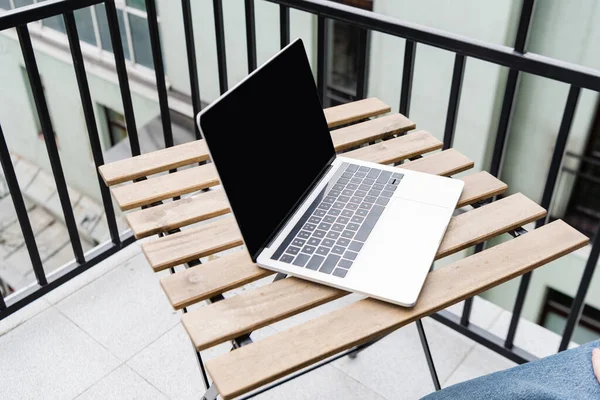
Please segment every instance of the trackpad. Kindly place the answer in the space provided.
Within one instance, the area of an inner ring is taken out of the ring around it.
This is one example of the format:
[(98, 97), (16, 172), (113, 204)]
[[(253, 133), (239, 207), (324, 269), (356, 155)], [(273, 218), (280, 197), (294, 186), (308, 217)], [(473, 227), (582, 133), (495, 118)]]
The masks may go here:
[(404, 199), (396, 198), (387, 207), (358, 257), (356, 262), (361, 266), (360, 270), (367, 282), (372, 282), (377, 291), (385, 290), (408, 299), (416, 298), (436, 253), (452, 213), (449, 209)]

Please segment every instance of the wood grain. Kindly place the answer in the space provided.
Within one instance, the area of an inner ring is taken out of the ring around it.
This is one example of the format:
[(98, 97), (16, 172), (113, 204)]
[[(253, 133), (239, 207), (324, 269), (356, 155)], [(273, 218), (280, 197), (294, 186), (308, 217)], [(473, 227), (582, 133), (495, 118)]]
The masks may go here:
[(133, 183), (112, 188), (111, 191), (120, 208), (125, 211), (177, 196), (196, 191), (209, 187), (217, 185), (219, 183), (216, 171), (212, 164), (208, 164), (195, 167)]
[(204, 140), (197, 140), (192, 142), (187, 143), (125, 159), (106, 164), (99, 167), (99, 171), (105, 183), (109, 186), (125, 182), (164, 171), (191, 164), (208, 160), (209, 158), (206, 145)]
[[(219, 302), (185, 314), (182, 319), (183, 324), (197, 349), (202, 350), (319, 305), (343, 296), (346, 292), (299, 279), (290, 278), (247, 291)], [(452, 218), (437, 255), (438, 259), (454, 253), (477, 243), (499, 235), (525, 223), (533, 221), (546, 214), (542, 208), (521, 194), (517, 194)]]
[(211, 254), (242, 245), (243, 242), (235, 220), (232, 216), (227, 216), (214, 222), (208, 223), (196, 228), (187, 229), (175, 234), (167, 236), (142, 244), (142, 249), (150, 265), (155, 272), (160, 271), (199, 258), (207, 256)]
[(392, 332), (401, 327), (534, 269), (586, 245), (589, 239), (562, 221), (558, 220), (527, 234), (461, 260), (430, 273), (416, 305), (409, 309), (370, 299), (365, 299), (249, 345), (207, 362), (207, 369), (223, 399), (229, 399), (247, 392), (335, 354)]
[(332, 138), (336, 151), (342, 151), (376, 140), (386, 138), (395, 134), (403, 133), (415, 129), (416, 125), (404, 116), (397, 113), (369, 120), (368, 121), (331, 131)]
[[(196, 302), (204, 300), (217, 293), (222, 293), (261, 278), (272, 273), (260, 268), (251, 263), (241, 263), (237, 267), (225, 259), (222, 267), (220, 259), (201, 265), (179, 272), (162, 279), (169, 284), (163, 284), (163, 288), (175, 309), (180, 309)], [(480, 172), (463, 178), (465, 185), (463, 192), (464, 197), (459, 200), (459, 207), (499, 194), (506, 185), (485, 172)], [(226, 268), (235, 268), (235, 272), (231, 274)], [(217, 262), (217, 266), (211, 266)]]
[(474, 162), (453, 148), (416, 160), (404, 162), (399, 168), (414, 170), (427, 173), (444, 176), (448, 176), (462, 172), (471, 168), (474, 166)]
[(409, 133), (403, 136), (377, 143), (373, 145), (344, 153), (343, 156), (373, 162), (384, 164), (388, 164), (396, 162), (442, 148), (443, 143), (426, 131), (418, 131)]
[(229, 204), (223, 190), (212, 190), (210, 191), (176, 201), (166, 203), (153, 207), (135, 211), (126, 215), (126, 219), (134, 234), (137, 239), (160, 233), (165, 232), (231, 212)]
[(391, 107), (376, 98), (368, 98), (366, 99), (357, 101), (337, 106), (324, 109), (324, 113), (329, 127), (331, 128), (372, 117), (377, 115), (384, 114), (391, 111)]
[(241, 250), (220, 257), (215, 260), (173, 274), (161, 279), (160, 283), (172, 306), (176, 309), (180, 309), (241, 286), (275, 273), (275, 272), (261, 268), (254, 264), (245, 250)]

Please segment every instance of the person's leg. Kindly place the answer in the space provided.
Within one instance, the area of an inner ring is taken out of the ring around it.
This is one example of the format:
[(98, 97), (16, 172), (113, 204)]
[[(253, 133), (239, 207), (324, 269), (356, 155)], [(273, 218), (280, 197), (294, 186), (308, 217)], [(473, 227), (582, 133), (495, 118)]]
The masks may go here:
[(594, 368), (592, 364), (592, 350), (600, 347), (600, 339), (567, 351), (519, 366), (454, 385), (424, 397), (423, 400), (472, 399), (496, 400), (505, 399), (525, 400), (600, 399), (600, 384), (594, 373)]

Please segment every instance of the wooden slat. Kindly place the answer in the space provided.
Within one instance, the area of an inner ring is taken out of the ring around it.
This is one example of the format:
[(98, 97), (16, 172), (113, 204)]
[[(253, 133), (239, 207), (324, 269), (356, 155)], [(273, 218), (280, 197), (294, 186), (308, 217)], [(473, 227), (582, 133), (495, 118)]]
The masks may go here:
[(249, 283), (275, 273), (272, 271), (260, 268), (252, 262), (245, 249), (220, 257), (215, 260), (170, 275), (161, 279), (160, 283), (172, 306), (176, 309), (180, 309)]
[[(260, 268), (250, 262), (234, 266), (232, 262), (223, 259), (223, 266), (219, 260), (178, 272), (163, 279), (163, 289), (175, 309), (179, 309), (212, 296), (216, 293), (221, 293), (243, 285), (273, 273)], [(460, 207), (501, 193), (507, 188), (504, 183), (484, 172), (480, 172), (463, 178), (465, 187), (458, 205)], [(225, 268), (235, 268), (235, 272), (231, 278)], [(241, 254), (247, 254), (241, 250)]]
[[(191, 142), (114, 162), (99, 167), (99, 171), (105, 182), (109, 186), (129, 181), (186, 165), (208, 160), (209, 156), (204, 139)], [(330, 108), (324, 110), (329, 126), (332, 127), (386, 113), (390, 111), (390, 107), (376, 98), (368, 99)], [(368, 136), (372, 129), (362, 133)]]
[(486, 171), (483, 171), (460, 178), (466, 183), (457, 205), (457, 208), (461, 207), (502, 194), (507, 190), (508, 186), (503, 182), (494, 177)]
[(108, 186), (125, 182), (160, 172), (195, 163), (205, 161), (209, 158), (206, 145), (204, 140), (197, 140), (192, 142), (183, 144), (133, 157), (128, 158), (103, 165), (99, 169), (101, 175)]
[(401, 327), (534, 269), (586, 245), (589, 239), (562, 221), (558, 220), (520, 237), (493, 247), (430, 273), (416, 305), (411, 308), (400, 307), (372, 299), (365, 299), (249, 345), (207, 362), (207, 369), (223, 399), (228, 399), (247, 392), (335, 354), (392, 332)]
[[(254, 289), (184, 315), (182, 321), (195, 346), (201, 350), (241, 335), (316, 306), (343, 296), (346, 292), (299, 279), (288, 278), (263, 287)], [(544, 215), (545, 211), (538, 205), (521, 194), (517, 194), (452, 218), (443, 241), (437, 253), (436, 259), (452, 254), (465, 248), (508, 231), (523, 224), (534, 221)]]
[(474, 166), (474, 162), (453, 148), (444, 151), (424, 157), (420, 159), (412, 161), (407, 161), (398, 168), (408, 169), (437, 175), (448, 176), (462, 172), (471, 168)]
[(160, 233), (165, 232), (224, 214), (230, 211), (229, 204), (223, 190), (211, 190), (211, 191), (175, 201), (166, 203), (153, 207), (136, 211), (126, 215), (127, 221), (137, 239)]
[(332, 140), (337, 151), (343, 151), (363, 144), (372, 141), (385, 138), (393, 135), (403, 133), (415, 129), (416, 125), (404, 116), (398, 113), (376, 118), (371, 120), (335, 130), (331, 131)]
[(122, 210), (128, 210), (152, 203), (217, 185), (218, 179), (214, 166), (211, 164), (204, 165), (183, 170), (170, 174), (152, 178), (142, 181), (126, 185), (115, 187), (111, 189), (113, 196)]
[(346, 124), (371, 117), (389, 112), (391, 111), (391, 107), (380, 100), (376, 98), (368, 98), (366, 99), (357, 101), (337, 106), (324, 109), (326, 119), (330, 128)]
[(377, 163), (388, 164), (396, 162), (418, 155), (442, 148), (443, 143), (426, 131), (419, 131), (406, 134), (406, 135), (348, 152), (343, 154), (343, 156)]
[(142, 249), (149, 263), (155, 272), (169, 268), (202, 257), (234, 247), (242, 245), (243, 242), (235, 220), (232, 216), (229, 216), (208, 224), (195, 228), (184, 230), (175, 234), (166, 236), (153, 241), (147, 242), (142, 245)]

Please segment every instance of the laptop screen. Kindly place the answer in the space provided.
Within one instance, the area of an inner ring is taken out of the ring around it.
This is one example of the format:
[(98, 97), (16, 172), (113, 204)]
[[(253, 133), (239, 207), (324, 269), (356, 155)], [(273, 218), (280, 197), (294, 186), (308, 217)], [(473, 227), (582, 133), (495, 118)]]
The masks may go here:
[(231, 90), (200, 117), (200, 126), (247, 247), (254, 261), (273, 233), (284, 222), (287, 216), (335, 154), (334, 148), (305, 50), (301, 40), (297, 40), (256, 71), (245, 81)]

